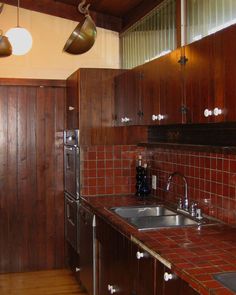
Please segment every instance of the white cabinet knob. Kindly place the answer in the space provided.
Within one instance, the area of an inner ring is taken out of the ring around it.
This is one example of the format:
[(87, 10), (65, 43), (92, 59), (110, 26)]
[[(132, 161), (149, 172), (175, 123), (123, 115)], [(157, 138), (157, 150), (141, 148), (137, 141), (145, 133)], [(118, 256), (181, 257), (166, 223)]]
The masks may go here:
[(212, 116), (213, 113), (212, 110), (206, 109), (204, 111), (204, 116), (207, 117)]
[(160, 114), (157, 115), (153, 114), (152, 117), (152, 121), (156, 121), (156, 120), (160, 121), (164, 119), (164, 116)]
[(165, 272), (164, 275), (164, 281), (166, 281), (166, 282), (173, 279), (173, 274), (171, 274), (167, 272)]
[(76, 107), (70, 106), (68, 108), (69, 111), (73, 111), (75, 108)]
[(138, 260), (144, 257), (144, 253), (142, 252), (137, 251), (136, 256), (136, 257)]
[(110, 294), (113, 294), (117, 292), (117, 289), (112, 285), (108, 284), (108, 290)]
[(117, 292), (117, 290), (112, 286), (111, 290), (110, 291), (111, 294), (113, 294)]
[(122, 118), (121, 117), (121, 122), (124, 123), (130, 122), (131, 121), (130, 118), (126, 117)]
[(216, 116), (217, 116), (222, 114), (222, 112), (223, 114), (222, 109), (220, 109), (216, 107), (217, 108), (214, 108), (213, 112), (215, 117)]

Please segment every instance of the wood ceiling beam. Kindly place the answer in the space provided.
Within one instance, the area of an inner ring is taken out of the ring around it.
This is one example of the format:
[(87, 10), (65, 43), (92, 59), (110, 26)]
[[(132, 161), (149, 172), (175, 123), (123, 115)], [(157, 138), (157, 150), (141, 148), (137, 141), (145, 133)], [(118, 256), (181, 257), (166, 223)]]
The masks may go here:
[[(79, 22), (82, 18), (82, 14), (78, 12), (77, 7), (71, 5), (56, 1), (48, 0), (42, 0), (38, 1), (32, 0), (21, 0), (20, 7), (30, 10), (59, 17)], [(97, 26), (114, 31), (120, 32), (122, 28), (122, 19), (117, 17), (107, 15), (90, 10), (90, 14)], [(17, 0), (1, 0), (1, 3), (9, 4), (10, 5), (17, 6)]]

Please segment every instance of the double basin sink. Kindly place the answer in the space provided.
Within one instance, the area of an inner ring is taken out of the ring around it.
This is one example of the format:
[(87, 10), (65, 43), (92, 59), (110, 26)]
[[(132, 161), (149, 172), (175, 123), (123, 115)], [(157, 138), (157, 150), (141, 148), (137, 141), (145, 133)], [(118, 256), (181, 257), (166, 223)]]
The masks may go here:
[(116, 207), (110, 208), (110, 210), (124, 219), (130, 224), (134, 226), (139, 230), (151, 230), (160, 228), (175, 227), (196, 226), (200, 224), (200, 220), (194, 220), (194, 219), (179, 213), (171, 209), (170, 209), (163, 205), (144, 205), (142, 206), (138, 206)]

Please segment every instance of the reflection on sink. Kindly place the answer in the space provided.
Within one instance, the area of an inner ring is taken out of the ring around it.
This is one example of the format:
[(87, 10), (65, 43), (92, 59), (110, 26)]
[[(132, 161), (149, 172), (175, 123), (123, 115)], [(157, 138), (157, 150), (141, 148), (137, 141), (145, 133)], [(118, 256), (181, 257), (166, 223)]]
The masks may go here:
[(230, 272), (226, 273), (222, 273), (214, 275), (214, 278), (221, 283), (226, 287), (233, 291), (234, 292), (236, 292), (236, 272)]
[(177, 214), (178, 215), (154, 216), (150, 216), (131, 218), (127, 219), (128, 222), (138, 228), (138, 230), (151, 230), (159, 228), (170, 227), (182, 227), (189, 226), (198, 225), (198, 222), (194, 220), (183, 215)]
[(149, 216), (158, 216), (169, 215), (173, 215), (178, 214), (173, 211), (161, 205), (155, 206), (157, 205), (151, 206), (153, 205), (149, 206), (145, 205), (146, 206), (139, 206), (119, 207), (114, 207), (110, 209), (112, 211), (120, 216), (124, 218), (133, 218)]

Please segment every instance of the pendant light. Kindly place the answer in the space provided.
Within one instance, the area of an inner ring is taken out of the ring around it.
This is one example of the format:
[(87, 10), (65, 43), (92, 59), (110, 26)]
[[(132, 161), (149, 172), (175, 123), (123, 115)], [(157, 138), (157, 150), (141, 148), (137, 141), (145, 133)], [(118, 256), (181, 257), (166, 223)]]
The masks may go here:
[(67, 52), (67, 53), (76, 55), (78, 54), (82, 54), (86, 52), (94, 45), (97, 33), (96, 26), (93, 20), (89, 14), (89, 13), (88, 9), (90, 5), (89, 3), (86, 7), (82, 7), (86, 4), (86, 0), (82, 0), (80, 4), (78, 5), (78, 9), (81, 14), (85, 14), (83, 19), (77, 26), (71, 34), (66, 43), (63, 49), (63, 51)]
[[(12, 53), (12, 47), (7, 37), (3, 35), (3, 32), (0, 28), (0, 57), (6, 57), (11, 55)], [(1, 4), (0, 9), (0, 15), (3, 9), (4, 4)]]
[(24, 55), (30, 51), (31, 50), (33, 41), (32, 42), (32, 37), (29, 31), (24, 28), (20, 27), (19, 22), (19, 16), (20, 0), (18, 0), (17, 11), (17, 26), (8, 30), (6, 33), (6, 35), (8, 38), (12, 46), (12, 54), (15, 55)]

